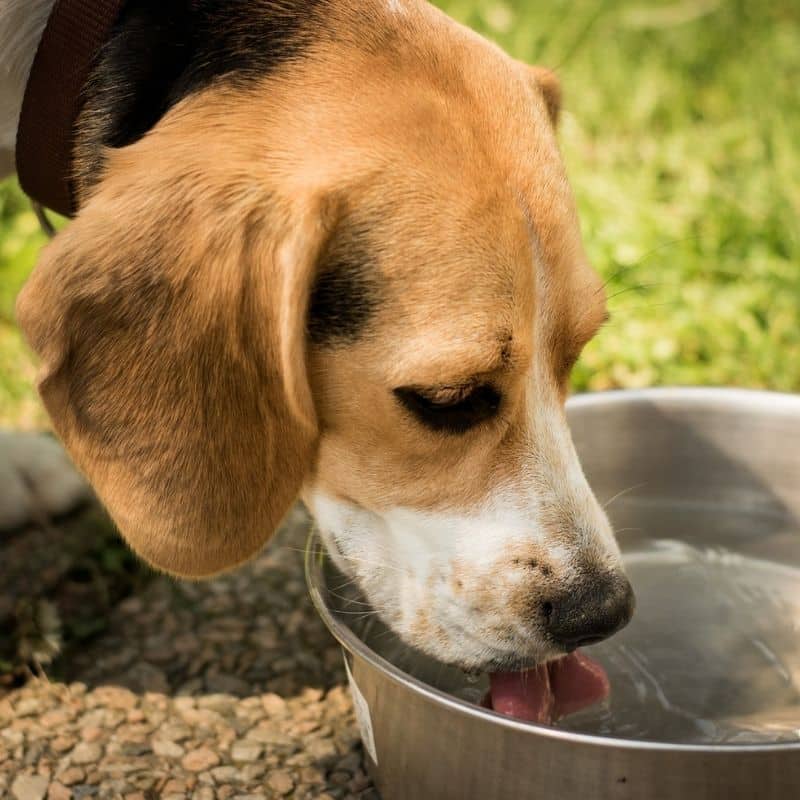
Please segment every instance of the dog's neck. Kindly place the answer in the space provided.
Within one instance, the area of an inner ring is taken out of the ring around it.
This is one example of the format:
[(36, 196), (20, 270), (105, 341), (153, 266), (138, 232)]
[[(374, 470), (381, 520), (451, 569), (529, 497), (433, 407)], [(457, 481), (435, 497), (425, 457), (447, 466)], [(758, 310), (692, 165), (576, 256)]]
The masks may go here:
[[(283, 0), (279, 3), (230, 3), (225, 0), (206, 0), (202, 3), (163, 4), (156, 0), (126, 0), (108, 41), (101, 47), (82, 92), (82, 111), (75, 122), (72, 176), (78, 198), (86, 198), (101, 174), (107, 149), (130, 145), (152, 128), (169, 109), (187, 96), (223, 79), (240, 85), (261, 78), (295, 57), (325, 33), (331, 15), (358, 20), (368, 7), (374, 21), (387, 12), (391, 16), (406, 13), (406, 0)], [(0, 0), (0, 177), (14, 170), (16, 139), (22, 105), (34, 58), (56, 0)], [(353, 28), (342, 22), (342, 30)]]
[[(170, 108), (187, 96), (223, 79), (240, 84), (262, 78), (286, 61), (293, 58), (320, 35), (329, 8), (341, 6), (357, 14), (360, 4), (354, 0), (284, 0), (280, 3), (231, 4), (223, 0), (210, 0), (201, 4), (189, 3), (163, 4), (155, 0), (127, 0), (111, 35), (100, 51), (84, 88), (82, 110), (76, 121), (72, 173), (78, 198), (85, 198), (101, 174), (106, 150), (131, 144), (151, 129)], [(55, 0), (0, 0), (0, 172), (13, 170), (14, 150), (21, 108), (34, 57)]]
[(37, 48), (55, 0), (6, 0), (0, 3), (0, 173), (7, 167), (13, 170), (13, 158), (19, 117), (26, 85)]

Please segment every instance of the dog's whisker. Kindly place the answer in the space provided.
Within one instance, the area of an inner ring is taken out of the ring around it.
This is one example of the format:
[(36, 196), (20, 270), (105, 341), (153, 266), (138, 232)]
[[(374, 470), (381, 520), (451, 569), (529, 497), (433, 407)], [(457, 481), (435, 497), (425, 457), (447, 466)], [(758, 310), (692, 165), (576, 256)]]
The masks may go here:
[(637, 306), (624, 306), (613, 309), (613, 319), (607, 324), (612, 325), (622, 321), (619, 317), (620, 313), (628, 311), (633, 312), (646, 311), (654, 308), (669, 307), (676, 307), (682, 304), (682, 302), (679, 298), (674, 300)]
[(633, 291), (642, 292), (655, 288), (664, 286), (666, 284), (660, 283), (652, 283), (648, 284), (638, 284), (620, 289), (607, 297), (607, 301), (626, 293)]
[(644, 482), (627, 487), (614, 495), (601, 506), (604, 510), (608, 508), (612, 503), (621, 497), (636, 489), (640, 488), (647, 484)]
[(348, 588), (354, 585), (358, 585), (358, 576), (352, 576), (338, 587), (339, 590), (343, 590)]
[(376, 561), (368, 559), (359, 558), (354, 556), (344, 555), (344, 559), (364, 566), (377, 568), (379, 570), (383, 570), (387, 569), (398, 573), (405, 574), (406, 570), (400, 567), (381, 561)]
[[(343, 557), (349, 561), (355, 562), (370, 567), (376, 567), (380, 569), (388, 569), (400, 572), (404, 572), (403, 568), (383, 561), (378, 561), (360, 558), (354, 556), (346, 555)], [(300, 548), (289, 545), (279, 545), (281, 548), (300, 553), (305, 555), (306, 549), (304, 548)]]
[(343, 576), (343, 581), (335, 588), (340, 591), (347, 589), (358, 581), (356, 576)]
[(337, 609), (335, 612), (336, 615), (342, 615), (357, 616), (363, 619), (373, 616), (380, 616), (378, 611), (371, 609), (367, 611), (359, 610), (355, 610)]
[(372, 608), (371, 604), (363, 600), (361, 600), (337, 593), (335, 590), (329, 587), (327, 590), (328, 594), (329, 594), (347, 603), (352, 604), (364, 606)]
[(385, 637), (391, 634), (391, 635), (398, 636), (388, 625), (385, 629), (379, 633), (374, 635), (371, 639), (372, 641), (376, 641)]
[[(305, 555), (306, 551), (306, 548), (296, 547), (291, 545), (281, 544), (275, 545), (275, 547), (282, 549), (300, 553)], [(270, 545), (271, 547), (274, 545)]]
[(604, 289), (613, 281), (617, 278), (633, 269), (641, 267), (651, 260), (654, 255), (662, 250), (682, 244), (688, 241), (697, 240), (700, 234), (692, 234), (685, 237), (665, 241), (645, 252), (635, 263), (623, 266), (611, 273), (597, 290), (598, 293)]
[(609, 284), (624, 274), (641, 265), (638, 262), (637, 264), (625, 265), (616, 270), (608, 276), (604, 282), (595, 290), (594, 294), (598, 294), (607, 288)]

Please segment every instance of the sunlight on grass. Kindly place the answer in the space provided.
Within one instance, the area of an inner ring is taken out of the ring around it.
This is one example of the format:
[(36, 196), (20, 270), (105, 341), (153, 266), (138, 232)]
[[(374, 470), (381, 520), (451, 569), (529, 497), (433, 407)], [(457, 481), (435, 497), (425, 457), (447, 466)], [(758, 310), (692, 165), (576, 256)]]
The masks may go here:
[(573, 375), (576, 390), (668, 384), (713, 384), (800, 391), (800, 104), (796, 101), (800, 73), (800, 5), (789, 0), (762, 5), (737, 0), (683, 3), (558, 1), (544, 4), (461, 1), (441, 4), (469, 25), (480, 27), (519, 58), (557, 68), (566, 98), (560, 138), (578, 202), (586, 244), (592, 262), (607, 281), (612, 321), (587, 348)]
[[(792, 0), (758, 4), (737, 0), (704, 0), (676, 2), (557, 0), (546, 3), (445, 0), (439, 6), (497, 41), (517, 57), (558, 69), (566, 98), (560, 138), (577, 197), (588, 253), (607, 283), (613, 320), (588, 347), (574, 372), (574, 385), (578, 390), (669, 384), (715, 384), (800, 391), (800, 102), (800, 6)], [(0, 424), (40, 425), (44, 419), (31, 390), (34, 365), (13, 324), (13, 300), (44, 239), (14, 183), (0, 184)]]
[(23, 341), (14, 321), (14, 299), (36, 260), (37, 254), (47, 238), (41, 233), (38, 222), (14, 179), (0, 183), (0, 426), (12, 425), (18, 428), (32, 429), (46, 427), (46, 417), (33, 387), (36, 371), (35, 360)]

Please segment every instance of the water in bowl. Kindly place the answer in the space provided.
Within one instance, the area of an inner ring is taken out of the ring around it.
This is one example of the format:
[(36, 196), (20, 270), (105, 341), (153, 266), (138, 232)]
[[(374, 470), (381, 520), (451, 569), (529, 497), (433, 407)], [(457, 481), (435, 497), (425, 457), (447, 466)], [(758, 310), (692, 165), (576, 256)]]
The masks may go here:
[[(790, 553), (796, 560), (800, 546), (800, 532), (777, 520), (765, 531), (763, 519), (752, 525), (758, 536), (748, 536), (747, 515), (702, 514), (695, 509), (690, 515), (661, 514), (684, 534), (683, 538), (647, 538), (641, 533), (630, 535), (624, 544), (627, 570), (637, 595), (637, 611), (626, 630), (587, 651), (606, 667), (613, 691), (606, 702), (561, 720), (556, 726), (570, 731), (630, 739), (699, 744), (750, 744), (800, 740), (800, 570), (787, 559), (771, 560), (753, 555)], [(373, 614), (346, 620), (374, 651), (420, 680), (471, 702), (480, 702), (488, 687), (485, 677), (476, 679), (411, 651), (380, 623)]]
[(625, 631), (592, 649), (592, 654), (606, 667), (613, 691), (605, 703), (562, 720), (559, 727), (571, 730), (628, 738), (694, 743), (752, 743), (800, 739), (800, 570), (742, 555), (721, 548), (699, 549), (679, 541), (661, 540), (626, 556), (627, 569), (634, 586), (641, 586), (636, 617)]

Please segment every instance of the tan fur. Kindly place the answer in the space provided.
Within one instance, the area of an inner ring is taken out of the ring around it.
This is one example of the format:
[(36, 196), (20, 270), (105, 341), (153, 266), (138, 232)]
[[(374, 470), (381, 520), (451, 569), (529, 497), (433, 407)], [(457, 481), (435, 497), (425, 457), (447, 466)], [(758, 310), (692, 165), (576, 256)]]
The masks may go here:
[(158, 568), (181, 575), (209, 575), (247, 559), (263, 544), (295, 497), (315, 452), (316, 426), (305, 370), (304, 311), (316, 258), (327, 236), (315, 197), (297, 195), (289, 199), (272, 193), (259, 176), (233, 169), (212, 146), (220, 108), (233, 99), (220, 97), (216, 113), (177, 115), (149, 137), (122, 152), (111, 154), (107, 177), (75, 221), (48, 248), (17, 302), (20, 322), (43, 361), (40, 391), (58, 432), (79, 466), (88, 476), (134, 549)]
[[(604, 294), (583, 256), (574, 206), (552, 131), (561, 94), (551, 72), (530, 70), (427, 5), (406, 2), (403, 14), (391, 14), (378, 4), (341, 5), (341, 38), (320, 41), (309, 56), (251, 89), (234, 91), (215, 86), (178, 104), (142, 141), (108, 155), (108, 169), (72, 224), (48, 247), (19, 300), (20, 323), (43, 361), (41, 392), (57, 431), (136, 551), (161, 570), (200, 577), (231, 567), (252, 555), (272, 532), (304, 483), (373, 510), (401, 507), (467, 509), (494, 488), (517, 480), (521, 455), (532, 445), (526, 421), (531, 392), (563, 391), (566, 375), (559, 365), (570, 362), (603, 319)], [(305, 315), (319, 254), (338, 226), (357, 223), (367, 230), (384, 291), (366, 335), (348, 346), (306, 348)], [(494, 381), (505, 397), (500, 417), (459, 438), (427, 431), (398, 406), (391, 389), (401, 385), (450, 386), (475, 378)], [(539, 341), (546, 341), (552, 368), (544, 386), (530, 381)]]

